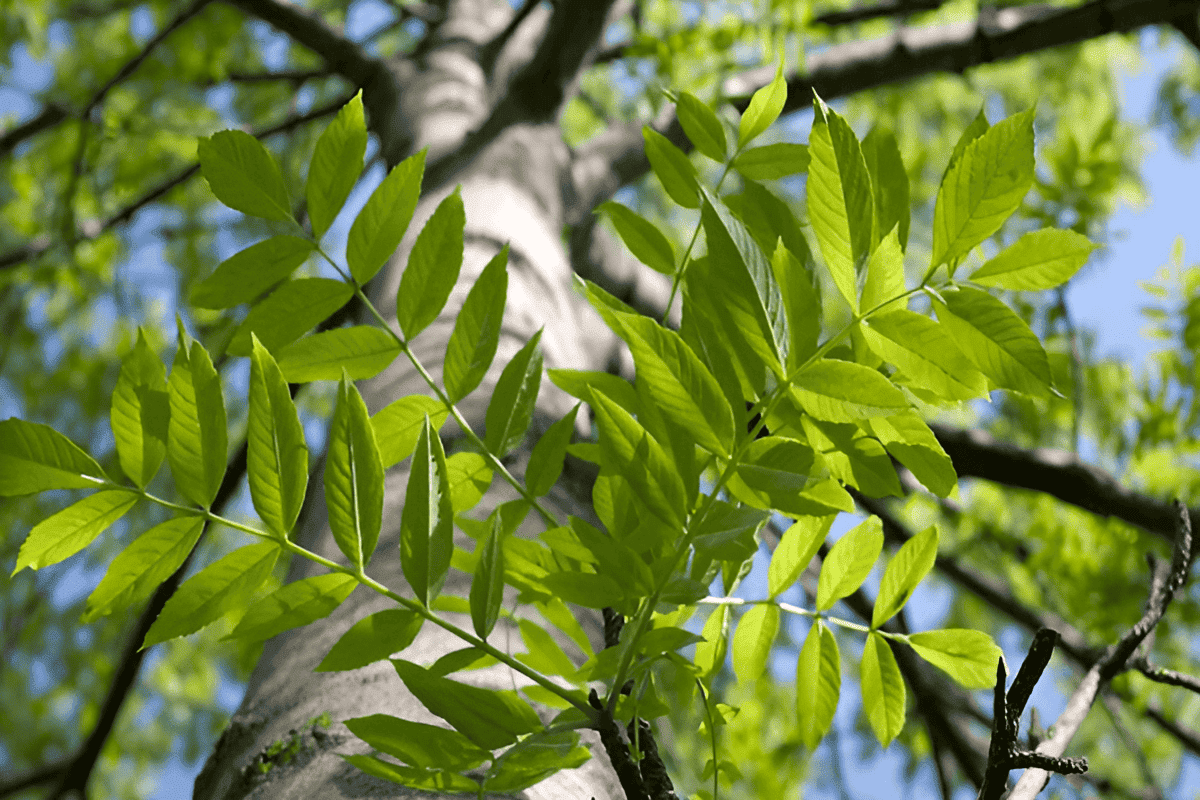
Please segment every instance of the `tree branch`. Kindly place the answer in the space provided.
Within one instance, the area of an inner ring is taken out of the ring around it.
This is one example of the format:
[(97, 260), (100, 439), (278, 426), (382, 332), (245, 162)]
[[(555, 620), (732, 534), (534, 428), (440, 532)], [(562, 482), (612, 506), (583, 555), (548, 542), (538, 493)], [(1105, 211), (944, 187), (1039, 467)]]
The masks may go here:
[[(1161, 619), (1174, 594), (1185, 583), (1193, 555), (1192, 526), (1187, 508), (1177, 500), (1173, 507), (1176, 530), (1172, 561), (1169, 567), (1158, 565), (1152, 572), (1151, 588), (1144, 615), (1092, 667), (1069, 699), (1065, 709), (1053, 725), (1053, 734), (1038, 746), (1036, 753), (1054, 759), (1060, 758), (1079, 728), (1100, 691), (1118, 673), (1129, 668), (1128, 661), (1138, 646)], [(1013, 789), (1007, 800), (1034, 800), (1047, 783), (1050, 774), (1039, 764), (1031, 764)]]
[(320, 56), (332, 71), (341, 75), (357, 87), (365, 86), (385, 67), (383, 61), (370, 55), (356, 43), (325, 23), (319, 13), (310, 11), (285, 0), (225, 0), (230, 4), (267, 23)]
[[(980, 16), (979, 20), (935, 26), (899, 28), (892, 37), (838, 44), (807, 58), (805, 73), (790, 76), (784, 114), (809, 107), (814, 89), (825, 101), (942, 72), (962, 73), (972, 67), (1152, 25), (1183, 24), (1200, 9), (1200, 0), (1093, 0), (1078, 7), (1012, 6)], [(589, 180), (576, 185), (583, 215), (624, 186), (638, 180), (648, 171), (639, 122), (620, 124), (577, 149), (576, 158), (588, 160), (607, 154), (607, 166), (599, 170), (594, 163), (587, 172)], [(724, 92), (739, 110), (744, 110), (753, 91), (773, 79), (773, 65), (725, 81)], [(692, 149), (674, 116), (655, 128), (678, 145)]]
[[(154, 187), (101, 222), (87, 226), (87, 230), (81, 230), (78, 238), (85, 241), (94, 239), (114, 228), (129, 222), (138, 211), (163, 197), (173, 189), (189, 180), (199, 172), (199, 164), (195, 163)], [(337, 112), (351, 98), (341, 97), (326, 105), (313, 109), (306, 113), (289, 118), (253, 134), (257, 138), (265, 138), (290, 131), (306, 123), (329, 116)], [(18, 266), (43, 254), (53, 246), (53, 240), (49, 235), (43, 235), (6, 253), (0, 254), (0, 270)]]

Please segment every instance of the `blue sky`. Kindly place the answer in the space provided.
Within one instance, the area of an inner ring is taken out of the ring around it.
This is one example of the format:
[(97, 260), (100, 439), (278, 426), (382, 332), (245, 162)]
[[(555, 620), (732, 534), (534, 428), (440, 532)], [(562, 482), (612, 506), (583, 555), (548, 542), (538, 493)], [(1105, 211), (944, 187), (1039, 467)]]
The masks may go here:
[[(1142, 208), (1121, 207), (1110, 222), (1114, 236), (1104, 260), (1070, 284), (1069, 297), (1078, 325), (1095, 330), (1099, 353), (1142, 365), (1156, 346), (1140, 334), (1143, 323), (1137, 309), (1148, 300), (1137, 282), (1152, 279), (1156, 271), (1168, 261), (1176, 236), (1185, 236), (1185, 244), (1200, 248), (1200, 241), (1186, 239), (1190, 231), (1200, 230), (1200, 203), (1194, 201), (1196, 182), (1200, 175), (1195, 162), (1177, 153), (1162, 132), (1149, 129), (1144, 140), (1146, 155), (1141, 169), (1149, 200)], [(1178, 45), (1166, 50), (1158, 49), (1157, 34), (1147, 32), (1140, 38), (1149, 66), (1142, 73), (1126, 76), (1121, 89), (1125, 117), (1143, 123), (1149, 118), (1162, 72), (1183, 53)], [(22, 120), (34, 107), (28, 95), (50, 77), (45, 69), (18, 59), (0, 87), (0, 114)], [(892, 800), (899, 778), (897, 758), (884, 754), (848, 775), (850, 795), (861, 800)], [(175, 758), (164, 768), (154, 798), (174, 798), (190, 795), (192, 781), (201, 764), (187, 764)], [(839, 709), (838, 726), (845, 732), (851, 731), (858, 708), (857, 692), (849, 682)], [(1035, 695), (1033, 703), (1041, 706), (1042, 719), (1052, 719), (1063, 705), (1061, 696), (1043, 685)], [(1200, 786), (1200, 768), (1193, 761), (1186, 766), (1179, 797), (1194, 796)], [(936, 625), (937, 608), (944, 608), (945, 598), (917, 595), (910, 606), (930, 609), (928, 626)], [(855, 738), (842, 735), (841, 756), (847, 765), (856, 763)], [(221, 703), (231, 709), (240, 699), (240, 688), (228, 684), (221, 689)], [(1023, 654), (1015, 649), (1016, 641), (1003, 642), (1009, 664), (1019, 664)], [(158, 254), (162, 249), (153, 244), (139, 255)], [(843, 531), (856, 521), (847, 517), (837, 526)], [(0, 400), (0, 417), (13, 412)], [(809, 796), (822, 800), (835, 795), (815, 792)], [(822, 745), (828, 757), (833, 739)], [(358, 202), (365, 201), (365, 191), (359, 191)], [(753, 578), (745, 590), (753, 592)], [(932, 779), (926, 769), (925, 781)]]

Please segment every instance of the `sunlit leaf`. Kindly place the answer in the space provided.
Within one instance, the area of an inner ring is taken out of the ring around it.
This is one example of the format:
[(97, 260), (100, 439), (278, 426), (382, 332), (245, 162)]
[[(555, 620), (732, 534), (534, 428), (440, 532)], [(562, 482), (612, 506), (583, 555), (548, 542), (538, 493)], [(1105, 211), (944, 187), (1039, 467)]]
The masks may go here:
[(331, 573), (305, 578), (286, 585), (254, 603), (236, 627), (224, 638), (254, 641), (265, 640), (292, 628), (302, 626), (327, 616), (346, 599), (358, 584), (353, 577), (340, 573)]
[(34, 526), (20, 547), (12, 575), (27, 567), (35, 570), (58, 563), (86, 548), (92, 541), (136, 504), (139, 495), (126, 490), (108, 490), (92, 494), (53, 515)]
[(822, 620), (816, 620), (811, 626), (800, 651), (797, 667), (796, 684), (797, 721), (801, 740), (809, 750), (813, 750), (831, 727), (840, 691), (840, 659), (838, 647), (833, 634)]
[[(318, 139), (310, 163), (306, 186), (307, 211), (312, 225), (314, 237), (319, 240), (329, 228), (341, 209), (362, 172), (364, 156), (368, 139), (361, 90), (345, 105)], [(365, 280), (362, 276), (356, 275), (356, 280)]]
[(320, 380), (339, 380), (344, 370), (352, 381), (373, 377), (390, 365), (400, 351), (399, 346), (388, 332), (376, 326), (363, 325), (325, 331), (300, 339), (281, 349), (277, 356), (278, 364), (289, 383), (302, 383)]
[(966, 688), (977, 689), (994, 687), (996, 680), (996, 666), (1002, 651), (985, 632), (967, 629), (942, 629), (911, 634), (907, 637), (907, 641), (922, 658), (945, 672)]
[(867, 637), (860, 666), (861, 682), (864, 712), (881, 745), (886, 748), (899, 733), (904, 726), (906, 689), (903, 678), (887, 640), (873, 631)]
[(216, 198), (227, 206), (249, 215), (271, 220), (284, 221), (292, 219), (291, 203), (279, 168), (273, 157), (263, 144), (246, 132), (238, 130), (225, 130), (199, 140), (198, 153), (202, 173)]
[(386, 609), (362, 618), (343, 634), (315, 669), (318, 672), (351, 670), (385, 659), (405, 649), (414, 641), (424, 622), (423, 618), (414, 612), (401, 609)]
[(457, 317), (446, 348), (443, 379), (450, 402), (456, 403), (478, 387), (492, 362), (497, 348), (506, 303), (508, 279), (507, 271), (508, 249), (507, 244), (488, 263), (470, 290)]
[(430, 423), (426, 422), (420, 432), (413, 456), (401, 518), (400, 537), (401, 566), (405, 577), (419, 601), (427, 605), (438, 595), (445, 580), (453, 548), (453, 513), (446, 459), (440, 439)]
[(883, 541), (882, 525), (878, 517), (871, 516), (841, 537), (830, 550), (822, 565), (819, 578), (816, 605), (818, 611), (825, 611), (831, 608), (836, 601), (851, 594), (861, 586), (881, 552)]
[(401, 279), (397, 295), (397, 320), (405, 336), (411, 339), (427, 327), (443, 309), (457, 280), (463, 261), (465, 216), (460, 190), (456, 188), (438, 206), (417, 236)]
[(339, 385), (337, 403), (329, 430), (325, 469), (325, 494), (330, 530), (339, 548), (354, 568), (364, 568), (369, 562), (378, 541), (381, 529), (384, 489), (384, 471), (365, 404), (353, 383), (344, 378)]
[(353, 276), (361, 284), (371, 279), (394, 253), (405, 233), (414, 213), (420, 191), (424, 169), (426, 151), (422, 150), (396, 165), (374, 191), (352, 224), (347, 243), (346, 257)]

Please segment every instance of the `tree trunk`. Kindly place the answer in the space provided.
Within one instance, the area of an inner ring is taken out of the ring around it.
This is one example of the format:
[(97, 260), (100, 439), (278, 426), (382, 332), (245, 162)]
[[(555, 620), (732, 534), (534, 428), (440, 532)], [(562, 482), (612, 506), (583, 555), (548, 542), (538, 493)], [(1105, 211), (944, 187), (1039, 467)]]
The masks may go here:
[[(379, 712), (426, 722), (441, 723), (410, 695), (387, 660), (352, 672), (314, 673), (313, 669), (342, 634), (357, 620), (392, 604), (361, 587), (328, 618), (279, 636), (267, 643), (241, 705), (195, 784), (196, 799), (267, 797), (279, 799), (343, 796), (413, 798), (430, 796), (362, 774), (337, 755), (369, 752), (339, 721)], [(603, 368), (612, 349), (612, 338), (600, 335), (584, 315), (591, 313), (571, 289), (572, 271), (563, 240), (565, 175), (569, 153), (554, 120), (509, 126), (469, 162), (449, 171), (461, 186), (466, 213), (465, 254), (460, 280), (443, 315), (414, 341), (413, 350), (438, 381), (447, 341), (466, 293), (488, 260), (507, 242), (510, 246), (508, 304), (499, 350), (487, 379), (459, 408), (475, 430), (482, 432), (487, 403), (503, 365), (540, 327), (546, 367)], [(454, 158), (455, 145), (479, 125), (495, 99), (487, 95), (503, 82), (496, 76), (534, 46), (519, 30), (489, 76), (472, 55), (510, 20), (511, 8), (485, 0), (452, 2), (418, 71), (408, 61), (389, 71), (392, 80), (369, 84), (365, 98), (388, 164), (427, 146), (429, 162)], [(398, 591), (407, 592), (399, 561), (399, 525), (409, 467), (403, 462), (388, 473), (383, 529), (369, 574)], [(580, 769), (556, 775), (524, 794), (530, 798), (622, 798), (604, 752), (592, 738), (594, 758)], [(373, 285), (373, 303), (394, 322), (395, 296), (408, 250), (421, 226), (453, 186), (448, 180), (423, 197), (402, 246)], [(372, 414), (399, 397), (428, 392), (418, 372), (403, 358), (359, 388)], [(320, 470), (308, 489), (308, 500), (297, 535), (300, 543), (331, 559), (341, 559), (327, 525)], [(544, 379), (531, 432), (522, 445), (505, 462), (519, 477), (537, 436), (575, 402)], [(559, 485), (545, 501), (560, 520), (570, 514), (590, 518), (590, 483), (585, 467), (569, 464)], [(424, 665), (465, 644), (428, 623), (403, 657)], [(528, 683), (524, 677), (500, 666), (456, 674), (453, 678), (498, 690)], [(288, 764), (276, 764), (263, 776), (255, 765), (272, 744), (296, 736), (301, 750)], [(497, 478), (474, 514), (480, 518), (517, 494)], [(466, 596), (471, 577), (452, 569), (443, 593)], [(460, 433), (452, 419), (441, 431), (448, 452), (462, 444)], [(294, 563), (288, 581), (314, 574), (318, 568), (305, 560)], [(306, 727), (305, 722), (326, 711), (335, 722), (328, 731)], [(520, 639), (501, 622), (491, 641), (516, 645)], [(594, 615), (583, 621), (598, 650), (602, 645), (600, 623)], [(536, 29), (549, 14), (535, 11), (521, 28)], [(532, 514), (524, 527), (526, 535), (536, 534), (540, 522)], [(460, 532), (459, 544), (474, 547)]]

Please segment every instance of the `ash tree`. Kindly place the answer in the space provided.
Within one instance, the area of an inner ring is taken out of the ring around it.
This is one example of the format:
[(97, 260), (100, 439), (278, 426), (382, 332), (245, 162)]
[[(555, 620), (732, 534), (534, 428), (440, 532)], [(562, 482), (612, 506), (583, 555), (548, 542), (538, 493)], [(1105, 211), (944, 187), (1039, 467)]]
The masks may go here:
[[(1146, 313), (1164, 346), (1151, 379), (1093, 352), (1090, 333), (1075, 326), (1064, 287), (1100, 261), (1115, 200), (1138, 191), (1137, 135), (1113, 100), (1115, 54), (1136, 52), (1131, 33), (1152, 27), (1193, 47), (1161, 86), (1159, 114), (1184, 148), (1194, 140), (1198, 3), (1134, 0), (1059, 6), (883, 3), (865, 6), (480, 0), (298, 5), (278, 0), (188, 4), (39, 4), (6, 15), (8, 74), (46, 77), (0, 140), (6, 183), (0, 278), (6, 290), (0, 485), (5, 522), (3, 797), (146, 796), (145, 771), (171, 753), (203, 761), (194, 797), (487, 796), (631, 798), (788, 796), (807, 786), (845, 787), (839, 736), (854, 735), (867, 759), (886, 748), (920, 790), (982, 797), (1178, 795), (1200, 749), (1192, 508), (1197, 273), (1178, 247)], [(246, 693), (230, 718), (215, 699), (234, 680)], [(1062, 712), (1036, 713), (1058, 690)]]

